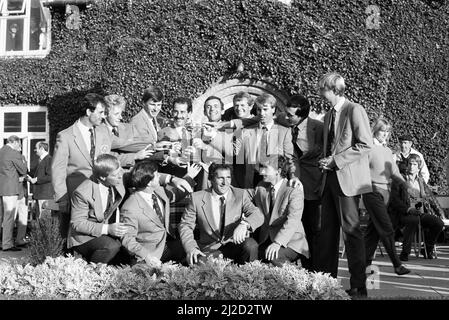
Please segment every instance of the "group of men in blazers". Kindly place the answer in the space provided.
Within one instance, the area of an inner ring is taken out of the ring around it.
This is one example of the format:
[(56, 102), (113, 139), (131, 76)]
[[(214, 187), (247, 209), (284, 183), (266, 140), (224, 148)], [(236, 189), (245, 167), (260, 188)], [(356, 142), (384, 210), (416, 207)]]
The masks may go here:
[[(367, 158), (372, 142), (367, 114), (363, 108), (344, 97), (345, 84), (343, 78), (334, 72), (319, 78), (320, 95), (332, 105), (323, 122), (309, 118), (310, 104), (301, 94), (290, 97), (284, 111), (278, 112), (276, 98), (268, 94), (262, 94), (254, 100), (249, 94), (239, 93), (234, 99), (234, 108), (224, 112), (221, 99), (214, 96), (207, 99), (204, 106), (205, 121), (199, 127), (190, 120), (192, 109), (190, 98), (176, 98), (172, 105), (173, 121), (160, 120), (163, 94), (156, 86), (146, 89), (142, 98), (143, 109), (127, 123), (120, 122), (125, 106), (119, 96), (86, 95), (80, 107), (80, 117), (72, 126), (58, 133), (52, 165), (52, 180), (60, 210), (67, 221), (68, 245), (89, 261), (113, 263), (123, 247), (131, 257), (130, 261), (151, 263), (173, 258), (185, 263), (195, 263), (207, 256), (221, 254), (240, 263), (261, 259), (278, 265), (299, 260), (308, 270), (328, 272), (337, 277), (339, 232), (341, 226), (345, 236), (351, 282), (350, 295), (366, 295), (363, 235), (359, 224), (357, 196), (372, 189)], [(170, 204), (185, 200), (182, 216), (173, 229), (170, 214)], [(132, 169), (125, 174), (122, 167)]]

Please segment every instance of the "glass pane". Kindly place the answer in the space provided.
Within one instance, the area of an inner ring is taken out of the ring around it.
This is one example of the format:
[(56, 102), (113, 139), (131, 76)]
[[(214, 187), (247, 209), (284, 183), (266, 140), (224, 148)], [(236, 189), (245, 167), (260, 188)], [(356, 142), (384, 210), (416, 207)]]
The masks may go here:
[(31, 7), (30, 20), (30, 39), (29, 50), (43, 50), (46, 46), (45, 42), (46, 38), (46, 23), (41, 13), (40, 7), (39, 6), (35, 8)]
[(5, 113), (4, 116), (4, 132), (21, 132), (21, 124), (22, 126), (21, 119), (21, 113), (19, 112), (17, 113)]
[(23, 49), (23, 19), (11, 19), (7, 20), (7, 28), (6, 47), (6, 51), (22, 51)]
[(30, 158), (29, 156), (30, 162), (30, 163), (29, 167), (33, 173), (33, 171), (32, 169), (36, 167), (38, 163), (38, 156), (36, 155), (35, 148), (37, 142), (41, 141), (45, 141), (45, 139), (31, 139), (30, 142), (29, 148), (29, 152)]
[(46, 130), (46, 112), (29, 112), (28, 115), (28, 132), (45, 132)]
[(7, 9), (9, 11), (21, 11), (23, 7), (24, 1), (25, 0), (8, 0)]

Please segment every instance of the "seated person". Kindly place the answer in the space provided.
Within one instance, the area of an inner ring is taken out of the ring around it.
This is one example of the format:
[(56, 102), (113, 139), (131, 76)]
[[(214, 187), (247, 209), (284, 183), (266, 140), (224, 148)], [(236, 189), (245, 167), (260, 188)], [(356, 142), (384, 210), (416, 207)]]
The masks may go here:
[[(222, 253), (225, 258), (229, 258), (240, 264), (256, 260), (258, 256), (258, 244), (253, 238), (247, 236), (248, 231), (254, 231), (261, 226), (264, 220), (263, 214), (251, 201), (247, 192), (242, 189), (231, 187), (231, 166), (224, 164), (211, 164), (208, 177), (211, 183), (211, 188), (193, 193), (182, 217), (178, 228), (183, 246), (187, 254), (189, 264), (197, 263), (200, 258), (209, 255), (217, 256)], [(199, 238), (197, 242), (194, 238), (194, 230), (197, 225), (199, 229)]]
[(396, 152), (393, 156), (393, 158), (396, 162), (402, 175), (406, 175), (408, 168), (408, 162), (410, 155), (414, 154), (419, 156), (420, 160), (420, 173), (425, 183), (428, 183), (430, 176), (428, 168), (424, 159), (423, 155), (412, 147), (413, 143), (413, 138), (409, 135), (404, 135), (399, 138), (400, 146), (400, 151)]
[[(178, 201), (190, 193), (181, 191), (174, 188), (164, 188), (160, 186), (158, 168), (156, 162), (145, 160), (136, 164), (130, 172), (131, 185), (134, 187), (134, 191), (122, 206), (122, 214), (123, 224), (127, 227), (127, 231), (122, 240), (123, 245), (131, 255), (131, 265), (141, 261), (148, 264), (162, 262), (166, 262), (172, 260), (179, 262), (184, 259), (185, 254), (180, 241), (175, 239), (175, 230), (170, 229), (170, 203)], [(193, 186), (194, 184), (193, 179), (198, 173), (201, 167), (198, 163), (188, 167), (185, 179)]]
[(280, 266), (287, 261), (293, 262), (300, 258), (309, 258), (309, 250), (302, 222), (302, 216), (304, 204), (304, 193), (301, 183), (294, 188), (287, 186), (287, 160), (282, 156), (272, 156), (266, 161), (260, 164), (260, 173), (263, 179), (257, 186), (254, 191), (249, 192), (253, 194), (253, 201), (256, 205), (263, 213), (265, 217), (265, 223), (256, 231), (257, 237), (255, 237), (259, 245), (259, 259), (269, 261), (276, 266)]
[(408, 171), (405, 177), (406, 183), (406, 187), (400, 183), (392, 183), (390, 206), (389, 210), (395, 215), (399, 217), (399, 224), (405, 227), (403, 233), (403, 245), (400, 257), (400, 261), (408, 261), (408, 255), (410, 254), (412, 242), (420, 220), (421, 225), (424, 230), (425, 237), (426, 249), (421, 251), (424, 257), (429, 259), (433, 258), (434, 245), (439, 234), (443, 229), (443, 223), (444, 213), (438, 202), (433, 195), (430, 189), (419, 174), (419, 169), (421, 165), (421, 158), (415, 154), (411, 154), (408, 160)]
[(71, 213), (70, 226), (68, 236), (68, 247), (81, 254), (83, 258), (89, 262), (110, 264), (114, 257), (119, 253), (121, 246), (119, 238), (127, 232), (127, 228), (124, 224), (117, 221), (117, 209), (123, 198), (125, 191), (122, 182), (122, 170), (119, 162), (116, 157), (108, 154), (100, 154), (94, 162), (92, 178), (86, 180), (76, 188), (71, 199)]

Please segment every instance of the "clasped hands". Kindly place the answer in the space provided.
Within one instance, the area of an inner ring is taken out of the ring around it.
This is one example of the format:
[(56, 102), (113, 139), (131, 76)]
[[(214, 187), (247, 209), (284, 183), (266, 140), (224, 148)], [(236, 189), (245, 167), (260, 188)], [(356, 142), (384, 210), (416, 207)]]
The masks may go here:
[(322, 171), (325, 170), (332, 170), (335, 166), (336, 165), (333, 156), (330, 156), (323, 158), (318, 161), (319, 167)]

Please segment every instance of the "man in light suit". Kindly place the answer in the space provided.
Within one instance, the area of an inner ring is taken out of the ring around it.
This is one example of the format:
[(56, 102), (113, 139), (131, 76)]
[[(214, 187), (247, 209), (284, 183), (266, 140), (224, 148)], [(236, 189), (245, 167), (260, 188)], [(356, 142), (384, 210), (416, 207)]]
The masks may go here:
[(32, 177), (27, 180), (33, 185), (33, 199), (37, 200), (38, 206), (38, 217), (41, 217), (43, 203), (47, 200), (53, 200), (54, 196), (54, 190), (51, 181), (51, 169), (52, 157), (48, 152), (49, 148), (48, 143), (41, 141), (36, 144), (35, 149), (36, 154), (39, 158), (39, 161), (36, 167), (33, 171)]
[(368, 156), (373, 141), (370, 129), (368, 117), (363, 107), (344, 98), (345, 85), (344, 80), (338, 73), (328, 73), (320, 78), (319, 85), (320, 95), (333, 106), (324, 117), (324, 134), (323, 153), (325, 157), (319, 160), (319, 165), (324, 171), (321, 188), (322, 196), (322, 204), (321, 227), (318, 241), (317, 254), (317, 271), (330, 272), (333, 277), (337, 277), (338, 267), (339, 235), (340, 225), (345, 235), (345, 245), (347, 253), (351, 288), (347, 290), (348, 294), (354, 297), (363, 297), (367, 295), (366, 286), (364, 238), (360, 226), (358, 207), (359, 195), (372, 191)]
[[(180, 241), (176, 234), (178, 229), (171, 228), (170, 213), (170, 203), (177, 202), (189, 194), (188, 192), (178, 190), (174, 188), (165, 188), (160, 185), (159, 180), (158, 165), (152, 161), (143, 161), (136, 164), (130, 172), (132, 185), (135, 190), (125, 202), (122, 207), (121, 212), (124, 224), (128, 227), (128, 232), (122, 237), (122, 244), (132, 256), (131, 263), (143, 261), (150, 265), (155, 262), (166, 262), (172, 260), (181, 263), (185, 256), (185, 254)], [(194, 183), (193, 179), (201, 168), (197, 163), (188, 167), (188, 173), (184, 178), (190, 183), (193, 189)]]
[(123, 236), (127, 231), (127, 227), (117, 219), (118, 207), (122, 200), (125, 192), (122, 182), (122, 177), (123, 173), (118, 160), (113, 155), (103, 154), (97, 157), (94, 162), (92, 178), (86, 180), (76, 188), (71, 198), (71, 214), (69, 234), (67, 245), (82, 255), (85, 260), (96, 263), (110, 263), (120, 250), (121, 244), (119, 238)]
[(261, 177), (257, 172), (259, 163), (263, 162), (268, 156), (275, 155), (283, 155), (287, 160), (289, 164), (288, 176), (290, 184), (296, 185), (299, 181), (295, 174), (296, 169), (295, 167), (296, 157), (294, 153), (290, 129), (279, 124), (274, 121), (274, 116), (276, 109), (276, 99), (271, 95), (264, 93), (255, 99), (255, 103), (257, 110), (258, 118), (260, 122), (243, 129), (242, 136), (235, 142), (236, 164), (245, 164), (246, 168), (244, 184), (244, 188), (251, 188), (261, 181)]
[(134, 136), (148, 143), (156, 143), (158, 139), (158, 134), (161, 128), (165, 126), (164, 119), (158, 116), (162, 107), (163, 94), (160, 89), (154, 86), (150, 86), (145, 89), (142, 98), (143, 108), (135, 115), (133, 117), (130, 122), (133, 127), (133, 132)]
[(52, 183), (55, 193), (55, 200), (58, 204), (60, 209), (61, 229), (62, 236), (66, 237), (68, 228), (70, 204), (70, 198), (74, 190), (85, 180), (89, 178), (92, 174), (93, 160), (100, 154), (110, 152), (111, 148), (110, 136), (106, 127), (100, 126), (105, 116), (106, 104), (103, 97), (94, 93), (89, 93), (84, 98), (80, 108), (80, 117), (73, 125), (58, 133), (51, 167), (52, 175)]
[[(121, 122), (123, 112), (126, 107), (126, 101), (122, 96), (113, 94), (103, 97), (106, 103), (105, 118), (103, 125), (107, 128), (110, 135), (112, 153), (117, 157), (120, 162), (122, 167), (128, 168), (134, 165), (136, 161), (152, 157), (155, 152), (154, 148), (146, 148), (148, 144), (134, 134), (133, 127), (131, 124)], [(161, 162), (164, 157), (160, 157)]]
[(7, 144), (0, 149), (0, 195), (3, 205), (2, 211), (3, 213), (0, 220), (0, 225), (3, 226), (2, 235), (2, 247), (3, 251), (20, 251), (21, 249), (15, 246), (13, 236), (15, 217), (15, 213), (17, 209), (18, 201), (18, 197), (20, 192), (19, 188), (22, 188), (22, 183), (19, 184), (19, 176), (24, 176), (27, 172), (27, 165), (21, 153), (21, 142), (19, 137), (13, 135), (7, 138)]
[(286, 126), (291, 127), (292, 133), (292, 139), (296, 161), (295, 166), (296, 169), (295, 176), (299, 177), (304, 189), (304, 210), (302, 218), (310, 253), (310, 258), (306, 260), (304, 259), (302, 265), (309, 270), (313, 271), (315, 263), (315, 251), (317, 236), (319, 229), (319, 225), (321, 206), (321, 201), (319, 193), (319, 188), (321, 181), (322, 173), (318, 166), (318, 161), (321, 157), (322, 152), (323, 134), (323, 123), (309, 117), (310, 105), (308, 99), (301, 95), (294, 95), (289, 98), (285, 111), (277, 116), (277, 121)]
[[(231, 166), (224, 164), (212, 164), (209, 168), (209, 177), (212, 187), (208, 189), (193, 193), (179, 224), (179, 231), (182, 243), (187, 255), (188, 264), (197, 263), (199, 259), (207, 255), (216, 256), (221, 253), (225, 258), (229, 258), (240, 264), (256, 260), (258, 255), (258, 247), (256, 241), (252, 238), (247, 236), (248, 231), (255, 231), (264, 221), (263, 213), (252, 203), (248, 194), (245, 190), (236, 188), (230, 186), (231, 178)], [(199, 229), (199, 238), (197, 242), (194, 238), (194, 230), (197, 225)]]
[(304, 229), (301, 220), (304, 203), (304, 193), (301, 183), (295, 187), (289, 187), (287, 184), (286, 174), (288, 169), (286, 160), (282, 155), (278, 156), (270, 157), (260, 165), (260, 173), (264, 180), (258, 184), (254, 191), (250, 191), (253, 195), (253, 201), (265, 216), (265, 222), (256, 232), (258, 235), (256, 239), (259, 245), (259, 259), (265, 260), (269, 261), (276, 266), (280, 266), (287, 261), (293, 262), (300, 258), (304, 259), (309, 257), (309, 249)]

